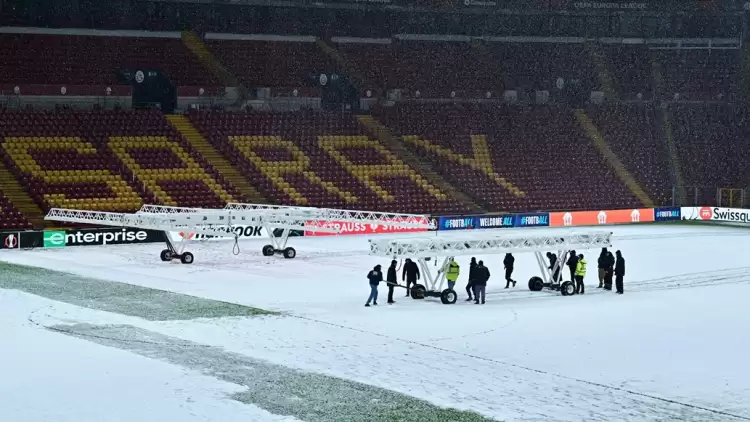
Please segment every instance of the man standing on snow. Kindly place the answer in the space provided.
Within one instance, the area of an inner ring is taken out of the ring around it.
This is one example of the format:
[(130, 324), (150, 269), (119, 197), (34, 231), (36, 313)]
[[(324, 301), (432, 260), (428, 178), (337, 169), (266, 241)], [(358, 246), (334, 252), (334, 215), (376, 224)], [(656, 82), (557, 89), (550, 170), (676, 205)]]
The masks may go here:
[(606, 265), (605, 272), (604, 289), (611, 291), (612, 287), (615, 263), (615, 259), (612, 253), (608, 251), (606, 255), (605, 262)]
[(411, 284), (416, 285), (418, 280), (420, 279), (420, 272), (417, 264), (411, 260), (412, 259), (407, 258), (404, 264), (402, 274), (402, 281), (406, 280), (406, 297), (410, 296), (410, 288)]
[(619, 250), (615, 252), (617, 257), (614, 271), (615, 275), (616, 293), (619, 294), (623, 294), (624, 290), (623, 281), (625, 273), (625, 261), (621, 254)]
[(484, 266), (483, 261), (479, 260), (477, 268), (477, 277), (474, 282), (474, 290), (475, 304), (480, 304), (481, 299), (481, 304), (485, 304), (485, 291), (487, 282), (490, 277), (490, 273), (488, 269)]
[(448, 288), (454, 291), (455, 284), (458, 278), (460, 272), (460, 268), (458, 263), (452, 258), (448, 265), (446, 272), (446, 278), (448, 282)]
[(515, 259), (511, 253), (507, 253), (503, 261), (505, 272), (506, 285), (505, 288), (509, 288), (510, 284), (512, 283), (514, 288), (517, 282), (511, 278), (514, 268), (514, 263)]
[(383, 280), (381, 269), (381, 265), (376, 265), (373, 270), (368, 273), (368, 278), (371, 291), (365, 306), (370, 307), (371, 300), (375, 306), (377, 305), (378, 289), (379, 282)]
[(580, 254), (577, 258), (577, 267), (575, 273), (575, 294), (585, 294), (584, 283), (584, 278), (587, 271), (586, 267), (587, 263), (584, 258), (584, 254)]
[(598, 275), (599, 283), (598, 288), (602, 288), (604, 281), (606, 273), (607, 248), (603, 248), (598, 259)]
[(549, 260), (549, 265), (548, 269), (553, 270), (552, 282), (557, 284), (560, 280), (560, 270), (561, 270), (560, 266), (556, 266), (558, 259), (557, 255), (548, 251), (546, 255)]
[(466, 291), (468, 295), (468, 299), (465, 301), (472, 301), (473, 299), (472, 295), (473, 291), (473, 283), (477, 276), (477, 270), (476, 270), (478, 266), (475, 257), (472, 257), (471, 259), (469, 271), (468, 282), (466, 287)]
[(571, 250), (569, 256), (569, 257), (566, 263), (570, 271), (571, 279), (572, 282), (576, 281), (575, 280), (575, 276), (577, 268), (578, 259), (579, 259), (577, 254), (575, 250)]
[(392, 260), (390, 267), (388, 268), (387, 275), (386, 279), (388, 287), (388, 304), (392, 304), (396, 302), (393, 299), (393, 295), (394, 289), (397, 284), (397, 274), (396, 270), (397, 262), (396, 260)]

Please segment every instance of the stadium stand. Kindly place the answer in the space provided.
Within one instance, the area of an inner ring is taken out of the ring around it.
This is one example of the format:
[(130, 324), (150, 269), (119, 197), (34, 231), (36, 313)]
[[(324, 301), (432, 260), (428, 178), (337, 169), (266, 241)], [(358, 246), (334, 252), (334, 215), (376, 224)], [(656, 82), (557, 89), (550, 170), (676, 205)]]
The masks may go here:
[(664, 86), (658, 87), (658, 91), (671, 98), (675, 94), (679, 94), (682, 99), (700, 100), (711, 99), (717, 99), (721, 95), (726, 98), (737, 90), (737, 80), (741, 64), (741, 56), (739, 50), (716, 50), (657, 50), (653, 53), (654, 59), (661, 64)]
[(377, 141), (369, 138), (353, 114), (341, 113), (311, 112), (282, 113), (193, 112), (189, 116), (195, 126), (253, 182), (265, 196), (275, 203), (404, 212), (454, 213), (467, 211), (466, 207), (454, 200), (446, 197)]
[(486, 209), (516, 211), (572, 209), (623, 208), (638, 206), (637, 201), (616, 177), (586, 137), (570, 112), (554, 107), (504, 107), (476, 104), (452, 105), (420, 104), (378, 109), (375, 114), (426, 159), (451, 183), (461, 187)]
[(0, 35), (0, 55), (14, 59), (0, 61), (0, 84), (14, 84), (106, 86), (121, 85), (116, 76), (117, 69), (140, 67), (163, 70), (177, 86), (200, 86), (211, 87), (219, 85), (219, 81), (202, 67), (200, 63), (183, 44), (180, 38), (105, 36), (54, 35), (40, 34), (4, 34)]
[(594, 108), (589, 111), (589, 115), (597, 126), (605, 140), (616, 155), (623, 163), (631, 174), (640, 182), (651, 198), (659, 205), (667, 205), (671, 203), (673, 180), (670, 170), (668, 150), (662, 135), (658, 128), (659, 124), (652, 106), (648, 105), (621, 105), (612, 107)]
[(215, 56), (247, 86), (295, 89), (312, 85), (311, 77), (322, 72), (328, 72), (337, 70), (336, 65), (319, 50), (315, 42), (309, 42), (242, 40), (208, 40), (206, 43)]
[(134, 211), (145, 201), (179, 206), (218, 207), (238, 196), (216, 171), (206, 164), (168, 123), (159, 111), (115, 111), (101, 110), (90, 112), (16, 112), (8, 111), (0, 113), (0, 136), (3, 142), (0, 152), (5, 163), (19, 180), (28, 187), (28, 192), (42, 209), (53, 207), (121, 211)]
[[(747, 164), (750, 160), (750, 146), (746, 135), (750, 129), (750, 117), (747, 112), (729, 105), (684, 105), (670, 105), (669, 111), (673, 117), (673, 132), (680, 162), (683, 163), (683, 182), (686, 186), (724, 188), (740, 188), (746, 186), (750, 180), (747, 170)], [(717, 192), (713, 189), (704, 190), (707, 201), (711, 200), (711, 194), (715, 198)]]
[(5, 229), (31, 229), (32, 225), (16, 207), (11, 203), (9, 199), (0, 192), (0, 209), (2, 212), (0, 215), (0, 228)]

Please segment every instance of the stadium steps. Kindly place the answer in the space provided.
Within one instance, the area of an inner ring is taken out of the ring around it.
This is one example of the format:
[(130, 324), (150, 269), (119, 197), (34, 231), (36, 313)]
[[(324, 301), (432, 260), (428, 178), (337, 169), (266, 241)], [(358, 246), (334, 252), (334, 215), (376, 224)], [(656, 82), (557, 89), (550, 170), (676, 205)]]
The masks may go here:
[(666, 141), (668, 151), (675, 185), (677, 189), (677, 193), (680, 205), (686, 203), (687, 192), (682, 178), (681, 167), (672, 129), (671, 116), (668, 109), (664, 108), (656, 113), (660, 114), (664, 137)]
[(613, 79), (607, 64), (608, 62), (604, 52), (603, 52), (600, 44), (593, 42), (586, 42), (585, 47), (588, 53), (589, 57), (595, 65), (597, 70), (598, 80), (606, 98), (617, 98), (617, 93), (614, 87)]
[(429, 165), (425, 163), (403, 146), (403, 144), (392, 135), (389, 129), (370, 115), (361, 115), (356, 116), (363, 127), (404, 161), (408, 165), (422, 175), (426, 180), (449, 196), (463, 203), (469, 207), (472, 212), (481, 213), (486, 213), (487, 211), (479, 206), (468, 196), (455, 188), (433, 170)]
[(365, 83), (364, 79), (350, 66), (345, 58), (333, 47), (321, 39), (316, 39), (316, 44), (319, 50), (323, 52), (327, 56), (334, 61), (339, 68), (348, 76), (358, 90), (361, 90)]
[(193, 147), (193, 148), (207, 160), (209, 164), (222, 174), (225, 179), (230, 182), (235, 189), (248, 200), (254, 203), (268, 203), (265, 199), (248, 181), (245, 177), (240, 174), (238, 170), (229, 163), (223, 155), (218, 151), (197, 131), (189, 120), (184, 115), (169, 115), (165, 117), (183, 136)]
[(750, 44), (744, 43), (742, 49), (741, 66), (739, 78), (739, 86), (740, 90), (741, 98), (746, 101), (750, 98)]
[(32, 224), (36, 228), (43, 228), (45, 224), (43, 211), (39, 207), (32, 199), (2, 161), (0, 159), (0, 190), (13, 204)]
[[(682, 172), (676, 145), (673, 134), (670, 114), (668, 108), (657, 108), (656, 113), (659, 118), (670, 159), (671, 170), (676, 188), (679, 204), (685, 203), (687, 196), (686, 188), (683, 183)], [(652, 57), (651, 60), (651, 67), (652, 79), (657, 92), (660, 91), (663, 85), (663, 78), (660, 63)]]
[(587, 115), (584, 110), (579, 109), (574, 112), (577, 119), (594, 146), (604, 156), (619, 178), (645, 207), (651, 208), (655, 207), (654, 203), (635, 179), (628, 171), (623, 164), (609, 146), (601, 134), (596, 126)]
[(236, 87), (240, 95), (240, 99), (246, 98), (248, 91), (246, 87), (240, 82), (238, 78), (223, 65), (215, 56), (208, 47), (198, 35), (192, 31), (183, 31), (181, 35), (182, 42), (186, 47), (203, 65), (209, 71), (226, 87)]

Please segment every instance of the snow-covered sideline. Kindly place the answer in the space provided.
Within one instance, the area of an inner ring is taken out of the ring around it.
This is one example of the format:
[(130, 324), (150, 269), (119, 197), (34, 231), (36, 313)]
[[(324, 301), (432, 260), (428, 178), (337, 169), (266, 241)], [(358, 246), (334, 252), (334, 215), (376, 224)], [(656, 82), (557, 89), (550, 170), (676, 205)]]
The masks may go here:
[[(0, 409), (16, 409), (9, 420), (157, 420), (152, 415), (169, 411), (169, 420), (281, 420), (265, 411), (226, 399), (234, 386), (171, 365), (37, 329), (27, 318), (46, 325), (66, 323), (126, 324), (301, 369), (364, 382), (428, 400), (436, 404), (476, 411), (486, 416), (508, 421), (653, 420), (734, 420), (730, 414), (750, 419), (750, 366), (745, 358), (750, 345), (750, 317), (745, 304), (750, 291), (750, 265), (745, 262), (750, 240), (747, 229), (717, 227), (643, 226), (614, 228), (616, 249), (621, 250), (628, 263), (625, 295), (606, 294), (595, 287), (597, 250), (583, 251), (589, 263), (586, 295), (566, 298), (547, 292), (529, 293), (525, 281), (539, 271), (531, 254), (516, 255), (516, 289), (503, 289), (501, 256), (481, 256), (493, 274), (484, 307), (461, 301), (450, 307), (433, 300), (413, 301), (397, 290), (397, 305), (384, 306), (386, 289), (381, 287), (381, 307), (363, 308), (367, 293), (365, 274), (373, 265), (389, 263), (367, 255), (367, 240), (361, 237), (291, 238), (299, 256), (294, 260), (260, 256), (261, 240), (242, 241), (240, 255), (233, 255), (231, 242), (202, 242), (190, 246), (197, 259), (195, 265), (165, 264), (157, 260), (161, 245), (115, 246), (0, 252), (0, 260), (282, 311), (285, 317), (156, 322), (83, 309), (12, 291), (0, 291), (0, 321), (3, 325), (3, 346), (0, 350)], [(459, 286), (465, 285), (469, 257), (465, 256)], [(469, 236), (455, 231), (450, 237)]]

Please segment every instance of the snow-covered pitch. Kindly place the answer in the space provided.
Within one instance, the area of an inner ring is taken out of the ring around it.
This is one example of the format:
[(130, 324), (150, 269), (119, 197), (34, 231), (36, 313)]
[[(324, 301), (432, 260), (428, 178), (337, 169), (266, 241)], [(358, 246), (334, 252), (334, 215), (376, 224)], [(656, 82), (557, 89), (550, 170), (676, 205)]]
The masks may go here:
[[(367, 237), (293, 238), (299, 256), (291, 261), (259, 254), (265, 240), (242, 240), (240, 254), (232, 255), (233, 242), (205, 241), (189, 245), (197, 261), (192, 265), (161, 262), (157, 256), (163, 245), (112, 246), (0, 252), (0, 261), (75, 274), (69, 281), (62, 274), (0, 263), (0, 420), (9, 422), (210, 421), (383, 421), (387, 420), (616, 421), (750, 421), (750, 313), (747, 301), (750, 296), (750, 230), (738, 228), (656, 225), (614, 228), (613, 251), (620, 249), (628, 263), (624, 296), (597, 289), (596, 251), (584, 251), (589, 266), (585, 295), (566, 297), (550, 292), (529, 292), (526, 281), (539, 272), (533, 253), (516, 255), (515, 288), (504, 290), (502, 255), (479, 256), (492, 272), (485, 306), (464, 302), (469, 257), (460, 257), (459, 300), (455, 305), (443, 305), (437, 299), (411, 300), (396, 288), (396, 305), (386, 305), (387, 287), (380, 287), (379, 307), (363, 307), (369, 291), (365, 274), (377, 263), (386, 268), (390, 260), (368, 256)], [(255, 308), (279, 313), (267, 315)]]

